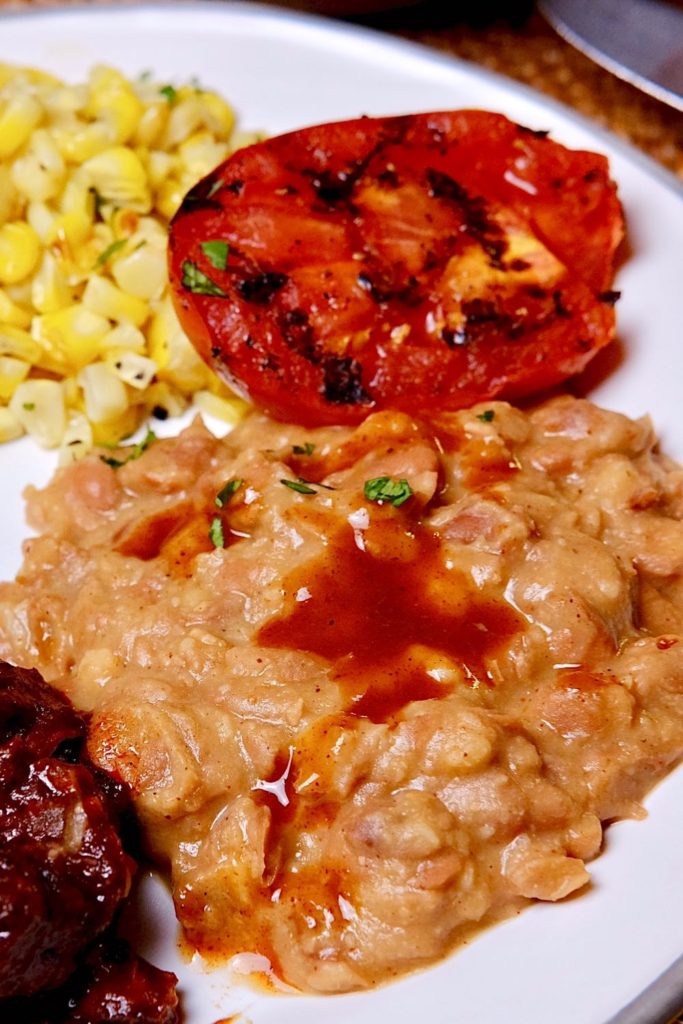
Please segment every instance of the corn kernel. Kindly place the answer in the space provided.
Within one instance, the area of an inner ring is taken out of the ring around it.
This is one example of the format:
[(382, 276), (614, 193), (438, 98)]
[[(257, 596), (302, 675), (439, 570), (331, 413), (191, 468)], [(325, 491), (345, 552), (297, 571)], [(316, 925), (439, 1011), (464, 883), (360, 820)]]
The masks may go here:
[(40, 238), (28, 223), (18, 221), (4, 224), (0, 229), (0, 283), (11, 284), (21, 281), (27, 277), (37, 265), (40, 255)]
[(147, 319), (149, 314), (149, 309), (146, 303), (135, 296), (127, 294), (107, 279), (93, 275), (89, 278), (82, 300), (85, 307), (94, 313), (118, 322), (127, 321), (140, 328)]
[(109, 369), (124, 383), (136, 389), (141, 391), (147, 388), (155, 376), (157, 369), (156, 362), (142, 355), (132, 352), (113, 351), (107, 355), (105, 362)]
[(178, 145), (196, 131), (204, 122), (204, 111), (202, 101), (194, 94), (189, 94), (185, 98), (176, 103), (171, 110), (163, 140), (163, 148), (168, 149)]
[(100, 344), (110, 328), (109, 320), (86, 307), (82, 304), (76, 303), (62, 309), (35, 318), (33, 325), (33, 335), (43, 346), (47, 354), (52, 357), (54, 364), (62, 368), (62, 372), (81, 369), (97, 356)]
[(32, 304), (39, 313), (53, 312), (72, 303), (72, 294), (61, 266), (49, 251), (45, 251), (41, 265), (32, 280)]
[(126, 293), (148, 301), (160, 298), (167, 284), (166, 250), (147, 243), (133, 249), (129, 254), (119, 258), (112, 267), (112, 274), (118, 286)]
[[(156, 82), (132, 82), (111, 67), (94, 68), (87, 84), (72, 86), (31, 68), (19, 69), (0, 63), (0, 401), (16, 402), (17, 390), (37, 384), (39, 401), (25, 400), (29, 408), (12, 411), (0, 404), (0, 442), (27, 431), (52, 447), (61, 431), (60, 461), (67, 463), (96, 443), (117, 442), (129, 434), (156, 408), (174, 416), (186, 410), (191, 392), (201, 390), (197, 403), (228, 422), (238, 415), (239, 403), (203, 364), (181, 329), (169, 298), (166, 264), (168, 222), (189, 188), (238, 144), (232, 109), (217, 95), (187, 85), (166, 97)], [(103, 261), (101, 256), (117, 241), (126, 241)], [(35, 415), (37, 410), (47, 419), (43, 434)], [(60, 380), (42, 380), (45, 371)]]
[(84, 411), (84, 403), (81, 389), (76, 378), (72, 376), (63, 378), (62, 383), (66, 406), (70, 411)]
[(87, 177), (76, 171), (66, 183), (60, 199), (60, 211), (65, 214), (76, 212), (85, 216), (92, 222), (94, 213), (94, 196), (88, 185)]
[(7, 401), (10, 399), (19, 384), (26, 379), (30, 370), (30, 364), (10, 356), (0, 356), (0, 400)]
[(232, 425), (239, 423), (249, 409), (249, 404), (238, 397), (228, 398), (220, 397), (208, 390), (202, 390), (195, 393), (194, 400), (196, 407), (204, 413)]
[(178, 160), (175, 155), (159, 151), (152, 151), (148, 154), (147, 163), (147, 172), (149, 176), (150, 184), (153, 189), (158, 189), (166, 179), (175, 173), (178, 168)]
[(0, 112), (0, 159), (7, 158), (19, 150), (29, 139), (33, 131), (43, 118), (42, 106), (36, 98), (26, 92), (14, 95)]
[(148, 334), (149, 354), (159, 368), (158, 376), (184, 391), (191, 392), (205, 387), (209, 371), (185, 335), (181, 327), (169, 298), (163, 300), (160, 309), (151, 322)]
[(49, 90), (43, 95), (42, 100), (46, 110), (51, 114), (55, 116), (74, 114), (84, 108), (86, 99), (83, 87), (61, 85)]
[(114, 210), (110, 219), (110, 225), (115, 237), (130, 237), (137, 231), (140, 223), (140, 217), (134, 210), (127, 208)]
[(139, 212), (146, 213), (151, 209), (151, 197), (144, 168), (138, 156), (130, 150), (122, 146), (117, 146), (105, 150), (84, 163), (83, 168), (87, 174), (91, 185), (107, 200), (119, 206), (127, 206)]
[(19, 196), (12, 180), (11, 172), (8, 166), (0, 164), (0, 225), (20, 215)]
[(4, 443), (17, 438), (24, 434), (24, 429), (19, 421), (12, 411), (6, 407), (0, 407), (0, 443)]
[(128, 408), (128, 398), (125, 386), (103, 362), (95, 362), (83, 367), (78, 376), (78, 380), (83, 390), (86, 415), (93, 423), (111, 421), (125, 414)]
[(41, 356), (42, 350), (40, 344), (26, 331), (10, 326), (0, 324), (0, 354), (14, 356), (27, 362), (33, 364), (37, 363)]
[(226, 158), (228, 154), (227, 144), (214, 141), (210, 133), (204, 132), (193, 135), (178, 148), (184, 167), (184, 171), (196, 179), (204, 177)]
[(140, 354), (145, 353), (146, 341), (144, 334), (131, 323), (125, 322), (118, 324), (105, 334), (100, 343), (100, 351), (107, 353), (114, 350), (133, 352)]
[(107, 75), (95, 76), (91, 81), (91, 95), (85, 113), (109, 126), (111, 141), (120, 144), (128, 142), (135, 133), (143, 112), (143, 105), (131, 89), (126, 79), (114, 71), (112, 76)]
[(76, 210), (55, 217), (50, 227), (47, 238), (48, 245), (61, 241), (65, 241), (72, 252), (80, 246), (90, 235), (92, 224), (91, 218), (86, 213)]
[(150, 242), (165, 251), (167, 245), (168, 233), (166, 229), (159, 221), (149, 217), (141, 217), (138, 220), (135, 232), (131, 237), (131, 244), (135, 245), (144, 240)]
[(2, 331), (2, 325), (8, 325), (21, 328), (26, 328), (30, 326), (31, 320), (31, 315), (27, 310), (23, 309), (18, 305), (0, 288), (0, 331)]
[(203, 110), (203, 120), (208, 130), (214, 134), (220, 139), (227, 139), (235, 126), (235, 114), (231, 107), (216, 93), (204, 92), (201, 95)]
[(74, 131), (70, 131), (56, 126), (53, 131), (56, 144), (65, 160), (73, 164), (81, 164), (106, 150), (111, 144), (110, 134), (105, 124), (95, 122), (85, 125)]
[(66, 424), (66, 413), (62, 385), (58, 381), (43, 379), (26, 380), (17, 387), (9, 404), (9, 408), (24, 429), (41, 447), (52, 448), (60, 445)]
[(93, 446), (93, 433), (92, 428), (86, 416), (80, 412), (70, 414), (63, 436), (59, 451), (59, 466), (65, 466), (81, 459), (90, 452)]
[(28, 205), (26, 213), (26, 220), (33, 229), (42, 243), (46, 244), (55, 218), (55, 214), (45, 203), (39, 202), (33, 202)]
[(144, 394), (145, 403), (150, 410), (163, 409), (170, 416), (180, 416), (188, 407), (188, 401), (182, 392), (165, 381), (155, 381)]
[(141, 424), (143, 417), (143, 412), (139, 407), (130, 406), (124, 413), (107, 421), (95, 422), (91, 423), (93, 431), (93, 440), (95, 445), (111, 446), (117, 444), (134, 434)]
[(34, 132), (29, 150), (23, 156), (16, 159), (12, 166), (12, 179), (16, 189), (30, 201), (44, 202), (53, 198), (59, 194), (63, 186), (66, 173), (66, 165), (48, 130), (41, 129)]
[(137, 127), (133, 141), (137, 145), (151, 148), (156, 145), (167, 124), (169, 111), (169, 105), (165, 100), (157, 101), (147, 107), (141, 117)]
[(155, 198), (156, 205), (166, 219), (170, 220), (173, 217), (179, 208), (188, 189), (186, 186), (176, 179), (172, 178), (167, 180), (162, 183), (157, 192)]

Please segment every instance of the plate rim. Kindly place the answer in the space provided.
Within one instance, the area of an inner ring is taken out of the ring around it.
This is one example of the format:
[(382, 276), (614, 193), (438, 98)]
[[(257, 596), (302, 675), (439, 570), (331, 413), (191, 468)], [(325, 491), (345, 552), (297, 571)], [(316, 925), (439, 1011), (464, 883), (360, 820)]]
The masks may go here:
[[(248, 0), (123, 0), (105, 0), (93, 4), (82, 1), (57, 8), (0, 9), (0, 24), (11, 22), (62, 22), (78, 16), (96, 21), (106, 16), (119, 20), (161, 13), (173, 17), (183, 14), (201, 18), (206, 13), (228, 20), (234, 15), (256, 22), (292, 24), (310, 33), (322, 33), (330, 37), (359, 38), (386, 52), (393, 50), (399, 57), (403, 53), (427, 65), (435, 65), (447, 71), (458, 71), (476, 79), (487, 81), (542, 108), (556, 112), (591, 135), (597, 144), (602, 143), (662, 185), (677, 198), (683, 199), (683, 181), (639, 148), (561, 101), (501, 73), (432, 47), (427, 44), (404, 38), (376, 28), (321, 15)], [(683, 1004), (683, 955), (675, 960), (634, 998), (603, 1024), (668, 1024)]]

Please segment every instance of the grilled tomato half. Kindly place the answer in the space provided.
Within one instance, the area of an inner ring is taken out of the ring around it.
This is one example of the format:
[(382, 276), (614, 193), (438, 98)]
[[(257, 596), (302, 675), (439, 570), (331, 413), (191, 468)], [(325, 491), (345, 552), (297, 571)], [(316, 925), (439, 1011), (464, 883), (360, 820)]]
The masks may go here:
[(374, 410), (391, 407), (415, 414), (454, 409), (493, 397), (516, 398), (547, 388), (582, 370), (614, 334), (613, 256), (624, 231), (621, 209), (604, 156), (569, 149), (494, 112), (462, 111), (360, 119), (299, 130), (240, 150), (189, 192), (171, 224), (170, 271), (175, 303), (182, 325), (202, 356), (230, 383), (272, 415), (310, 425), (357, 422)]

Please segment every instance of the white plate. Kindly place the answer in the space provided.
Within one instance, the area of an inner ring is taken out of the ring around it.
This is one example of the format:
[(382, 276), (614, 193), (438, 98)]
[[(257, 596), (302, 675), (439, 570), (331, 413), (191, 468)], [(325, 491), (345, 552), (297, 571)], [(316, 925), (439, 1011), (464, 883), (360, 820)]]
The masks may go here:
[[(276, 132), (315, 122), (353, 116), (472, 106), (498, 110), (531, 127), (551, 129), (555, 138), (572, 146), (596, 149), (609, 154), (627, 214), (632, 255), (619, 274), (619, 331), (627, 355), (622, 365), (591, 394), (596, 400), (634, 416), (651, 410), (667, 450), (683, 459), (683, 328), (681, 314), (683, 231), (683, 190), (654, 164), (560, 106), (494, 75), (414, 46), (359, 29), (251, 5), (196, 2), (189, 6), (77, 10), (0, 17), (0, 61), (23, 62), (49, 69), (71, 80), (81, 79), (95, 62), (110, 62), (132, 75), (150, 67), (159, 78), (180, 81), (196, 75), (236, 104), (244, 126)], [(146, 883), (143, 896), (147, 925), (142, 943), (156, 961), (180, 973), (188, 1024), (208, 1024), (241, 1010), (252, 1024), (370, 1024), (380, 1020), (409, 1024), (417, 1019), (442, 1024), (606, 1024), (683, 953), (683, 886), (681, 880), (683, 769), (662, 783), (648, 799), (649, 819), (644, 823), (623, 823), (608, 831), (606, 852), (592, 867), (594, 883), (589, 893), (560, 906), (540, 905), (489, 931), (446, 962), (375, 992), (339, 997), (264, 996), (243, 984), (229, 984), (224, 973), (204, 974), (199, 964), (186, 965), (175, 954), (176, 929), (167, 897), (159, 882)], [(0, 449), (0, 469), (5, 497), (0, 513), (0, 578), (14, 574), (24, 531), (20, 491), (25, 482), (47, 479), (55, 458), (38, 452), (26, 441)], [(663, 1021), (670, 990), (659, 984), (644, 1016), (629, 1010), (619, 1021)]]

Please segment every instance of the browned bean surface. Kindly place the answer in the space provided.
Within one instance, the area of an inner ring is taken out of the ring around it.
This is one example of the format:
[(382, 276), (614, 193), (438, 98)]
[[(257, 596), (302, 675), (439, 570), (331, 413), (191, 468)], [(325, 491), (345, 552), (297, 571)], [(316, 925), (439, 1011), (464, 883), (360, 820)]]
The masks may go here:
[[(225, 954), (249, 948), (267, 954), (283, 977), (304, 990), (337, 991), (366, 987), (441, 956), (468, 931), (531, 899), (558, 900), (588, 884), (587, 863), (601, 850), (602, 821), (639, 814), (642, 793), (683, 753), (683, 599), (683, 471), (656, 451), (651, 426), (565, 396), (525, 414), (503, 403), (488, 403), (428, 426), (392, 412), (371, 417), (356, 430), (335, 427), (309, 432), (253, 415), (224, 440), (216, 440), (198, 424), (115, 471), (95, 457), (58, 472), (48, 489), (28, 493), (29, 518), (39, 535), (27, 543), (19, 579), (0, 587), (0, 656), (38, 669), (92, 716), (90, 756), (130, 785), (151, 854), (171, 870), (177, 910), (192, 943)], [(381, 477), (408, 481), (413, 494), (399, 508), (364, 497), (364, 482)], [(237, 489), (218, 507), (214, 497), (232, 479)]]

